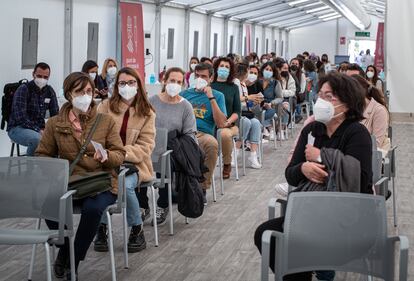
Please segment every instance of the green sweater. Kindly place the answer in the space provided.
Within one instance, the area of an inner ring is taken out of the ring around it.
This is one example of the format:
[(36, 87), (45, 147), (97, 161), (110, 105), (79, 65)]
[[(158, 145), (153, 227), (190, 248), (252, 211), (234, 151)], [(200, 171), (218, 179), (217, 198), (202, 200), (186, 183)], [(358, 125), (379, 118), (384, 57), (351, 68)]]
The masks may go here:
[(241, 107), (240, 95), (238, 87), (234, 83), (230, 84), (229, 84), (225, 82), (217, 82), (217, 81), (210, 84), (213, 89), (223, 93), (224, 97), (225, 97), (225, 101), (227, 113), (227, 117), (230, 117), (235, 112), (238, 116), (240, 121)]

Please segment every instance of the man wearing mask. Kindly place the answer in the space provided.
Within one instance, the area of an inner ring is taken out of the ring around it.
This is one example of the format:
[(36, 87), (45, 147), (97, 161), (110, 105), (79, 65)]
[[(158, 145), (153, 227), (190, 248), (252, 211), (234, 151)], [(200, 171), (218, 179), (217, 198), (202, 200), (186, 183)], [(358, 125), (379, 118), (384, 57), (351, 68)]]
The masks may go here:
[(193, 108), (196, 119), (197, 129), (197, 137), (200, 147), (205, 154), (205, 164), (209, 170), (204, 176), (206, 179), (202, 184), (204, 195), (206, 194), (206, 190), (210, 187), (212, 177), (218, 156), (218, 144), (216, 139), (214, 136), (215, 128), (226, 128), (227, 116), (224, 94), (211, 88), (210, 83), (213, 81), (214, 71), (211, 65), (204, 63), (200, 63), (195, 68), (194, 74), (195, 79), (191, 81), (190, 88), (180, 93), (180, 95), (190, 102)]
[(10, 139), (16, 143), (27, 147), (27, 156), (33, 156), (45, 127), (45, 122), (46, 112), (48, 109), (51, 117), (58, 114), (59, 108), (55, 92), (48, 82), (50, 75), (50, 68), (48, 64), (41, 62), (36, 65), (33, 72), (33, 80), (26, 84), (21, 85), (16, 91), (13, 96), (13, 100), (12, 107), (7, 129)]

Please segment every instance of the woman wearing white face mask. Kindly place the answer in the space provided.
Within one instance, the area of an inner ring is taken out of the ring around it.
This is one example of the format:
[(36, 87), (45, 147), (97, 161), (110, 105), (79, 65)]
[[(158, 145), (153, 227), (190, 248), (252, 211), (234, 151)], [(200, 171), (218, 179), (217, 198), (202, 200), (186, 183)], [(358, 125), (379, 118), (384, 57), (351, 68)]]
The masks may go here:
[(383, 81), (378, 77), (378, 73), (377, 68), (373, 65), (369, 65), (366, 70), (366, 76), (368, 81), (375, 87), (383, 93)]
[[(72, 202), (83, 210), (75, 239), (75, 269), (77, 270), (80, 261), (85, 259), (86, 254), (96, 232), (102, 215), (106, 208), (115, 202), (117, 191), (117, 174), (113, 171), (124, 161), (125, 151), (115, 123), (109, 115), (101, 115), (100, 120), (93, 135), (92, 140), (101, 144), (107, 152), (107, 157), (96, 151), (90, 143), (73, 170), (74, 176), (86, 172), (94, 172), (105, 171), (112, 172), (112, 189), (94, 196)], [(81, 146), (89, 133), (98, 116), (96, 106), (92, 99), (95, 86), (87, 74), (76, 72), (69, 75), (64, 82), (64, 94), (68, 102), (63, 105), (58, 115), (51, 118), (48, 121), (40, 143), (36, 151), (36, 156), (47, 157), (59, 157), (73, 162), (78, 154)], [(54, 272), (57, 278), (62, 278), (66, 273), (70, 281), (69, 262), (69, 246), (66, 242), (60, 249), (54, 265)], [(52, 229), (57, 229), (58, 225), (56, 222), (47, 221), (48, 226)]]
[(108, 90), (105, 85), (102, 79), (98, 74), (98, 65), (96, 62), (92, 60), (88, 60), (83, 64), (82, 68), (82, 72), (89, 75), (92, 81), (93, 81), (95, 85), (95, 89), (94, 98), (105, 99), (108, 97)]
[[(184, 71), (180, 68), (174, 67), (167, 70), (164, 76), (162, 92), (150, 98), (150, 102), (155, 109), (156, 113), (156, 117), (155, 124), (156, 128), (166, 128), (169, 132), (177, 130), (183, 134), (190, 136), (197, 142), (195, 135), (197, 130), (196, 127), (196, 121), (192, 105), (185, 99), (179, 95), (184, 84)], [(157, 203), (158, 206), (156, 212), (158, 225), (165, 223), (169, 211), (168, 196), (168, 188), (158, 188), (159, 196)], [(140, 195), (140, 202), (145, 201), (148, 206), (148, 197)]]
[(185, 78), (186, 86), (189, 87), (191, 83), (191, 82), (194, 78), (194, 74), (195, 66), (200, 63), (198, 57), (191, 57), (189, 64), (189, 70), (186, 74), (185, 72)]
[[(98, 112), (109, 114), (115, 122), (117, 127), (117, 131), (121, 138), (126, 152), (125, 161), (130, 165), (135, 165), (139, 172), (139, 179), (136, 173), (127, 176), (125, 182), (127, 194), (127, 220), (131, 230), (128, 245), (128, 252), (137, 252), (145, 249), (146, 245), (143, 229), (143, 220), (149, 216), (149, 210), (143, 212), (142, 217), (140, 208), (149, 209), (147, 206), (141, 206), (135, 193), (135, 189), (140, 182), (147, 182), (151, 180), (153, 175), (153, 170), (151, 158), (151, 154), (155, 144), (155, 113), (151, 105), (148, 100), (143, 84), (136, 70), (126, 67), (118, 71), (115, 81), (115, 87), (111, 98), (102, 102), (98, 108)], [(95, 251), (107, 251), (106, 221), (106, 217), (104, 216), (99, 227), (95, 244)]]
[[(321, 159), (321, 150), (330, 149), (343, 156), (349, 157), (355, 162), (359, 162), (359, 167), (353, 168), (360, 171), (358, 176), (360, 183), (360, 192), (372, 194), (372, 147), (370, 134), (360, 122), (363, 118), (364, 104), (363, 90), (356, 80), (343, 74), (331, 72), (319, 80), (319, 96), (314, 108), (315, 121), (304, 127), (301, 133), (292, 158), (286, 169), (285, 174), (288, 184), (296, 186), (306, 181), (326, 185), (328, 173)], [(255, 244), (261, 251), (261, 236), (265, 230), (283, 231), (284, 216), (267, 221), (258, 227), (255, 234)], [(304, 272), (284, 277), (290, 280), (312, 280), (312, 272)], [(318, 280), (333, 280), (335, 275), (334, 271), (315, 272)], [(270, 256), (270, 264), (273, 271), (274, 269), (275, 251), (271, 251)]]
[(118, 69), (118, 65), (115, 59), (111, 58), (107, 58), (104, 62), (102, 69), (102, 73), (101, 73), (100, 77), (104, 85), (104, 91), (105, 89), (108, 93), (108, 97), (111, 97), (113, 92), (115, 81), (116, 76)]

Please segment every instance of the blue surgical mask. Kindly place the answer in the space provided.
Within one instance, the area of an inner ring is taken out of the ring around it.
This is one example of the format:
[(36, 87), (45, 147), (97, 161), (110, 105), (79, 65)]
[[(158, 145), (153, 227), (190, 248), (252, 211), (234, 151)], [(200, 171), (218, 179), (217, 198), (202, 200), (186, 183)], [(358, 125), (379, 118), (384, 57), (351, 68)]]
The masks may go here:
[(220, 79), (227, 79), (230, 73), (230, 70), (227, 68), (223, 67), (219, 67), (217, 71), (217, 74)]
[(268, 80), (272, 78), (273, 76), (273, 71), (264, 70), (263, 73), (263, 75), (264, 79)]

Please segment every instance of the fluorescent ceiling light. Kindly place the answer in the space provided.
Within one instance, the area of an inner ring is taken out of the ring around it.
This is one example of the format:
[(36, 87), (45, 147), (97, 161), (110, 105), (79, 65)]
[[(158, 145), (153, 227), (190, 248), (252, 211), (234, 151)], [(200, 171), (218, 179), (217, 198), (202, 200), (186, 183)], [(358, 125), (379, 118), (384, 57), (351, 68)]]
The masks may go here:
[(322, 6), (324, 7), (315, 8), (310, 10), (306, 10), (306, 13), (311, 13), (320, 11), (328, 9), (330, 9), (330, 7), (328, 6)]
[(320, 19), (328, 18), (334, 16), (338, 15), (338, 13), (337, 12), (333, 12), (333, 13), (323, 15), (318, 17)]
[(291, 6), (292, 6), (306, 2), (311, 1), (309, 0), (297, 0), (287, 3)]
[(324, 21), (334, 20), (332, 19), (334, 19), (342, 17), (340, 16), (342, 15), (337, 15), (335, 16), (330, 17), (321, 19)]
[(350, 21), (356, 26), (360, 29), (363, 30), (365, 29), (365, 25), (364, 24), (349, 8), (340, 1), (336, 0), (327, 0)]
[(321, 2), (313, 2), (315, 3), (311, 3), (301, 6), (299, 7), (301, 8), (306, 8), (314, 6), (320, 5), (324, 4)]

